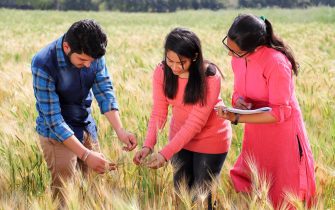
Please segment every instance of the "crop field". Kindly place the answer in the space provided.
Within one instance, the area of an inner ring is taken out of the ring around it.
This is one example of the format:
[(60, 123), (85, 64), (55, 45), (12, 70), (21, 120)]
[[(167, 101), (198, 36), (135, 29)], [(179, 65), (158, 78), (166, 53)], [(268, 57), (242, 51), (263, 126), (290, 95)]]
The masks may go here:
[[(233, 76), (230, 64), (230, 58), (225, 51), (221, 42), (234, 18), (240, 13), (249, 13), (266, 16), (272, 23), (275, 31), (293, 50), (300, 65), (300, 75), (295, 78), (296, 92), (303, 114), (315, 161), (315, 165), (318, 200), (313, 209), (335, 209), (335, 9), (326, 7), (290, 10), (279, 9), (200, 11), (180, 11), (168, 14), (142, 13), (30, 11), (0, 9), (0, 209), (57, 209), (57, 203), (53, 201), (50, 188), (50, 176), (43, 157), (35, 127), (36, 112), (30, 65), (33, 55), (43, 47), (63, 34), (74, 21), (91, 17), (100, 23), (108, 36), (108, 47), (106, 57), (107, 65), (112, 78), (118, 101), (123, 124), (125, 128), (135, 133), (141, 148), (145, 135), (152, 104), (151, 89), (153, 68), (163, 59), (163, 45), (166, 34), (175, 27), (180, 26), (189, 28), (197, 34), (202, 42), (204, 57), (216, 63), (224, 73), (226, 79), (222, 84), (222, 97), (225, 103), (229, 105), (233, 86)], [(98, 125), (99, 139), (102, 151), (111, 161), (118, 164), (118, 170), (101, 175), (92, 173), (86, 180), (79, 177), (66, 185), (67, 202), (69, 209), (173, 209), (173, 195), (172, 168), (170, 164), (158, 170), (152, 170), (134, 165), (132, 161), (135, 152), (124, 152), (120, 143), (105, 117), (101, 113), (94, 102), (93, 113)], [(246, 195), (235, 192), (230, 179), (229, 173), (241, 149), (243, 125), (233, 126), (233, 140), (217, 186), (217, 199), (220, 209), (272, 209), (266, 198), (266, 189)], [(191, 204), (185, 193), (181, 193), (184, 209), (201, 209), (201, 204)], [(167, 141), (167, 126), (160, 134), (155, 150), (159, 151)], [(297, 209), (305, 209), (304, 204), (295, 201)]]

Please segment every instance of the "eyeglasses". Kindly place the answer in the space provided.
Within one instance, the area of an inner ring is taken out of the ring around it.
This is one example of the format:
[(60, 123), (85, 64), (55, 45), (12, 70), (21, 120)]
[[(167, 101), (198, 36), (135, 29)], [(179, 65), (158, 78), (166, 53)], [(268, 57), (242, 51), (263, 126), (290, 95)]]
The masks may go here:
[(226, 42), (227, 38), (227, 36), (225, 36), (223, 40), (222, 41), (222, 42), (226, 49), (232, 53), (235, 57), (237, 57), (241, 58), (249, 53), (250, 52), (246, 52), (242, 54), (238, 53), (237, 53), (228, 46)]

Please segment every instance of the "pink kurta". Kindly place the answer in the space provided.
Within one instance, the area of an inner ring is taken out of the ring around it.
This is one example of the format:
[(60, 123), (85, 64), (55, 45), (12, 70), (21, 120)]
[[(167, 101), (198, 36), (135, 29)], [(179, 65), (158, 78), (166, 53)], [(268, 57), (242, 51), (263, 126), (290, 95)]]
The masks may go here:
[(156, 144), (158, 131), (164, 127), (167, 118), (168, 106), (172, 105), (172, 115), (169, 134), (169, 142), (160, 152), (168, 161), (171, 157), (182, 149), (184, 149), (195, 152), (211, 154), (218, 154), (227, 152), (231, 143), (232, 131), (229, 121), (219, 118), (214, 110), (214, 106), (223, 103), (220, 96), (221, 80), (220, 76), (218, 72), (213, 76), (206, 76), (207, 88), (206, 106), (202, 106), (198, 103), (193, 105), (186, 105), (183, 103), (183, 99), (188, 79), (180, 78), (178, 80), (178, 88), (176, 96), (174, 99), (170, 99), (165, 96), (163, 87), (164, 79), (164, 68), (162, 64), (157, 66), (154, 72), (153, 79), (153, 105), (144, 146), (151, 148)]
[[(283, 200), (286, 193), (293, 193), (303, 199), (310, 203), (315, 193), (315, 185), (314, 166), (312, 154), (308, 139), (306, 133), (300, 108), (295, 95), (292, 69), (289, 61), (283, 54), (271, 48), (261, 47), (255, 52), (245, 58), (232, 58), (232, 64), (234, 75), (234, 92), (232, 101), (233, 105), (240, 96), (248, 102), (252, 102), (254, 108), (258, 108), (264, 106), (268, 106), (272, 108), (271, 114), (277, 119), (278, 123), (262, 124), (257, 124), (245, 123), (242, 151), (230, 173), (235, 187), (237, 191), (247, 192), (251, 190), (251, 180), (248, 166), (246, 162), (250, 159), (255, 161), (259, 174), (265, 174), (271, 183), (270, 187), (269, 196), (275, 207), (278, 207)], [(299, 151), (299, 144), (302, 146)]]

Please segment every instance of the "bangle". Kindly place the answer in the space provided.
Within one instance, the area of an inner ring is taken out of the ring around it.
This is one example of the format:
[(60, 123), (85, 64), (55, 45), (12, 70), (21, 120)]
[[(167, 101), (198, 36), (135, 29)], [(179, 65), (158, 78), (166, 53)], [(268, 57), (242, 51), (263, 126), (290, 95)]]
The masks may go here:
[(88, 148), (81, 158), (81, 159), (84, 163), (87, 159), (91, 152)]
[(235, 113), (235, 119), (232, 123), (232, 124), (237, 125), (239, 121), (240, 114)]

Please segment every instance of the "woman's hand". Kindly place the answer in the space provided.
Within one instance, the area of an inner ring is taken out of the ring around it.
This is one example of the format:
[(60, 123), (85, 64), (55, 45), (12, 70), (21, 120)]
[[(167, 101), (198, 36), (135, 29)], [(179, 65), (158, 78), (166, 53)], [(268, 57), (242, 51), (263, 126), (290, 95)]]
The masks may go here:
[(91, 150), (88, 155), (85, 161), (89, 168), (93, 169), (94, 171), (100, 174), (113, 170), (116, 170), (116, 164), (110, 162), (106, 159), (102, 153), (99, 153)]
[(225, 106), (217, 106), (217, 112), (218, 116), (225, 119), (230, 121), (234, 121), (236, 116), (235, 115), (234, 113), (230, 112), (227, 111)]
[(122, 128), (121, 128), (117, 130), (116, 129), (116, 133), (120, 141), (127, 145), (123, 147), (123, 150), (128, 151), (132, 151), (135, 147), (136, 149), (137, 144), (137, 140), (134, 134), (131, 133), (127, 131)]
[(245, 102), (245, 100), (241, 97), (240, 97), (236, 100), (234, 108), (246, 110), (247, 109), (251, 109), (252, 107), (252, 103), (249, 103)]
[(153, 154), (150, 158), (146, 164), (146, 166), (153, 169), (157, 169), (163, 167), (167, 161), (160, 153), (155, 153), (157, 154)]
[(151, 153), (151, 149), (147, 147), (143, 147), (141, 150), (137, 151), (133, 159), (133, 162), (137, 165), (141, 164), (146, 157)]

